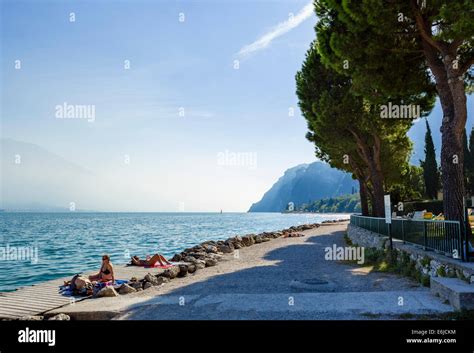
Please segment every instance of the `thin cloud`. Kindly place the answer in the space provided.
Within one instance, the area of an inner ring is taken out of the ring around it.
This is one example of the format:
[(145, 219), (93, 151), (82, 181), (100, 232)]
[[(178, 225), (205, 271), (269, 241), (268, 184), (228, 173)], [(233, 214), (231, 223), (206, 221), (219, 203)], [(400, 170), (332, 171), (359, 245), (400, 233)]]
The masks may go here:
[(313, 4), (311, 2), (306, 5), (295, 15), (287, 20), (280, 23), (274, 27), (269, 31), (252, 43), (244, 46), (240, 50), (237, 55), (240, 57), (245, 57), (252, 53), (265, 48), (269, 46), (273, 40), (285, 34), (298, 26), (306, 20), (311, 17), (314, 12)]

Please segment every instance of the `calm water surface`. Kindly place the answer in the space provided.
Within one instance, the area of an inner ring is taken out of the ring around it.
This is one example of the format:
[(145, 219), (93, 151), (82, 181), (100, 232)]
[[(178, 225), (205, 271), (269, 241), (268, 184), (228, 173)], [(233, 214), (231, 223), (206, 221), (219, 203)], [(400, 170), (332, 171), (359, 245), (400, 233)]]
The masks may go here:
[[(98, 268), (100, 264), (102, 253), (111, 254), (113, 264), (127, 263), (131, 255), (143, 256), (159, 252), (167, 257), (206, 240), (215, 240), (224, 239), (230, 236), (267, 231), (274, 231), (305, 223), (318, 223), (326, 219), (346, 219), (350, 216), (343, 214), (290, 214), (268, 213), (86, 213), (0, 213), (0, 291), (12, 290), (19, 287)], [(15, 259), (15, 254), (20, 250), (26, 251), (20, 260)]]

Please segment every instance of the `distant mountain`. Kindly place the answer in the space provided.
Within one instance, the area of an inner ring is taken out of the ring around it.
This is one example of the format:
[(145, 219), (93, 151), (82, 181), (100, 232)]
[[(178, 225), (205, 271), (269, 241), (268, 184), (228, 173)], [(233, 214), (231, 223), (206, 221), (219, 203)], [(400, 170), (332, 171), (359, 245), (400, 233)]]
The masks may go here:
[(293, 202), (296, 207), (309, 202), (324, 198), (338, 196), (351, 193), (353, 187), (358, 189), (358, 182), (352, 179), (351, 175), (330, 167), (328, 164), (319, 161), (309, 164), (304, 164), (288, 169), (284, 174), (263, 196), (261, 200), (255, 203), (250, 207), (249, 212), (280, 212), (285, 210), (289, 202)]
[(97, 192), (94, 187), (95, 174), (37, 145), (9, 139), (0, 139), (0, 163), (1, 167), (0, 184), (0, 207), (6, 211), (34, 211), (47, 212), (69, 211), (72, 202), (77, 210), (84, 209), (81, 201), (83, 196), (91, 192)]

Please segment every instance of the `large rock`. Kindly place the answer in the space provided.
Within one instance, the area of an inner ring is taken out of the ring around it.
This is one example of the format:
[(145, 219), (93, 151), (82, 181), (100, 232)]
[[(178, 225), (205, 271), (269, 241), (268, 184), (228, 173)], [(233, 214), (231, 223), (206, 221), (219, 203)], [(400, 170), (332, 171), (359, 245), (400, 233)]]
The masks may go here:
[(150, 273), (149, 272), (146, 276), (145, 274), (144, 280), (145, 282), (149, 282), (153, 285), (158, 285), (158, 280), (156, 276)]
[(145, 290), (154, 286), (153, 285), (151, 282), (144, 282), (143, 285), (143, 289)]
[(201, 252), (205, 251), (204, 247), (201, 245), (195, 245), (197, 246), (192, 247), (190, 252)]
[(70, 321), (70, 316), (63, 313), (61, 313), (49, 318), (48, 320), (65, 321)]
[(178, 277), (183, 277), (187, 276), (188, 272), (188, 266), (183, 264), (180, 264), (179, 266), (179, 270)]
[(250, 234), (248, 235), (244, 235), (246, 236), (242, 237), (242, 243), (247, 247), (252, 245), (255, 244), (255, 241), (252, 235)]
[(163, 277), (166, 277), (170, 279), (173, 279), (177, 277), (180, 271), (180, 269), (178, 266), (174, 266), (165, 270), (162, 274)]
[(207, 253), (217, 253), (218, 251), (217, 247), (213, 245), (207, 245), (204, 247)]
[(136, 290), (142, 289), (143, 284), (139, 281), (135, 280), (133, 281), (129, 281), (128, 285), (135, 289)]
[(193, 256), (187, 255), (189, 256), (187, 256), (182, 260), (185, 262), (194, 263), (196, 260), (197, 259)]
[(235, 240), (231, 239), (227, 239), (224, 243), (224, 245), (229, 247), (233, 250), (235, 246), (235, 245), (237, 242)]
[(223, 255), (219, 254), (209, 253), (211, 254), (208, 254), (206, 258), (203, 260), (206, 260), (208, 258), (218, 261), (220, 261), (223, 257)]
[(232, 248), (239, 249), (243, 247), (242, 241), (242, 237), (238, 236), (236, 236), (234, 237), (228, 238), (225, 242), (225, 244), (230, 246)]
[[(208, 254), (204, 251), (197, 251), (199, 252), (190, 253), (189, 256), (194, 257), (196, 259), (202, 259), (206, 257), (207, 255)], [(188, 262), (190, 261), (185, 261)]]
[(197, 260), (194, 264), (196, 267), (196, 269), (203, 269), (206, 267), (206, 263), (205, 260)]
[(98, 297), (115, 297), (119, 295), (116, 291), (112, 286), (107, 286), (98, 291), (100, 292), (98, 292), (96, 295)]
[(187, 267), (188, 273), (192, 273), (196, 272), (197, 268), (195, 264), (189, 264)]
[(217, 265), (217, 260), (211, 258), (207, 258), (205, 261), (206, 268), (207, 267), (209, 267)]
[(171, 279), (167, 277), (165, 277), (164, 273), (161, 273), (156, 276), (157, 285), (162, 285), (162, 284), (170, 282)]
[(233, 253), (234, 250), (229, 246), (227, 245), (218, 245), (218, 247), (217, 247), (219, 252), (226, 253)]
[(181, 254), (176, 254), (172, 257), (171, 261), (176, 262), (178, 262), (182, 260), (182, 258)]
[(135, 288), (131, 286), (126, 283), (124, 283), (119, 287), (118, 292), (119, 294), (123, 295), (131, 293), (136, 292), (136, 290)]

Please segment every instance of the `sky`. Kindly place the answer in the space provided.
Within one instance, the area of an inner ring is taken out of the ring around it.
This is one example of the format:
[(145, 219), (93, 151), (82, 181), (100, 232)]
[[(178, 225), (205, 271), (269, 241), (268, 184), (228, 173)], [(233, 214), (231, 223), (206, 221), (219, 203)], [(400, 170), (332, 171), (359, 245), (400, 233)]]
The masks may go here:
[[(92, 172), (98, 184), (102, 183), (108, 190), (105, 196), (83, 195), (79, 203), (84, 209), (125, 211), (246, 211), (252, 203), (258, 201), (285, 170), (296, 165), (315, 161), (313, 146), (305, 139), (306, 124), (298, 109), (294, 77), (314, 36), (315, 17), (309, 0), (199, 0), (193, 1), (89, 0), (0, 0), (2, 5), (1, 28), (1, 72), (2, 78), (1, 137), (38, 145)], [(84, 118), (76, 111), (69, 120), (58, 116), (59, 107), (94, 107), (94, 118)]]
[[(297, 110), (294, 77), (314, 36), (315, 15), (307, 8), (308, 1), (64, 1), (4, 1), (2, 5), (2, 73), (3, 79), (2, 137), (36, 144), (100, 175), (117, 178), (121, 188), (145, 188), (155, 197), (132, 209), (165, 211), (183, 204), (188, 211), (215, 210), (243, 211), (256, 201), (289, 166), (315, 161), (313, 148), (304, 138), (306, 125), (297, 112), (293, 115), (291, 109)], [(95, 105), (95, 120), (90, 122), (85, 119), (57, 119), (55, 107), (65, 103), (72, 105)], [(110, 195), (110, 205), (105, 204), (100, 208), (128, 210), (128, 206)], [(251, 159), (243, 157), (238, 164), (231, 161), (238, 153)], [(15, 60), (21, 60), (21, 69), (15, 70)], [(221, 162), (218, 158), (223, 154), (231, 157)], [(69, 21), (71, 12), (75, 15), (74, 22)], [(131, 69), (124, 69), (127, 59)], [(95, 209), (93, 201), (86, 206)], [(127, 155), (130, 162), (124, 165)]]

